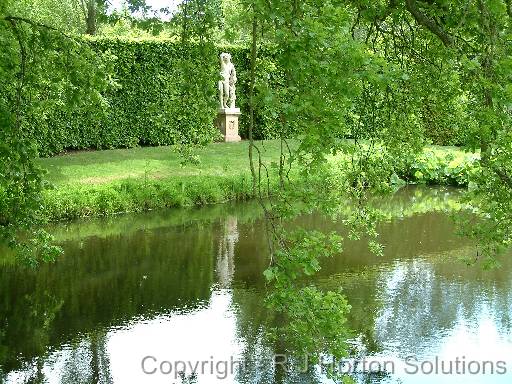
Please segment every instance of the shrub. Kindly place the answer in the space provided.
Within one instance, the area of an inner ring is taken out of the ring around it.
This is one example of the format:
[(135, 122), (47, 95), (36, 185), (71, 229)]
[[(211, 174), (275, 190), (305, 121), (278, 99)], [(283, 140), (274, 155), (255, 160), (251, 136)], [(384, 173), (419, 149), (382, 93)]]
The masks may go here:
[(420, 155), (415, 157), (411, 160), (403, 171), (402, 177), (411, 182), (423, 184), (442, 185), (449, 185), (461, 187), (468, 186), (470, 174), (477, 167), (479, 159), (479, 154), (466, 153), (459, 151), (450, 151), (432, 148), (426, 148)]
[[(25, 131), (37, 144), (40, 155), (49, 156), (67, 150), (128, 148), (140, 145), (151, 146), (197, 143), (203, 144), (214, 140), (218, 135), (214, 122), (217, 105), (217, 79), (219, 68), (219, 54), (224, 51), (230, 52), (237, 70), (237, 105), (243, 112), (240, 121), (240, 135), (246, 138), (248, 133), (249, 57), (249, 49), (241, 46), (221, 46), (189, 44), (185, 50), (180, 43), (169, 39), (137, 39), (94, 38), (85, 40), (98, 55), (98, 65), (105, 78), (97, 87), (102, 96), (80, 101), (84, 108), (76, 108), (72, 111), (58, 105), (52, 105), (44, 111), (34, 111)], [(279, 130), (275, 123), (280, 117), (280, 106), (272, 95), (278, 93), (283, 85), (282, 72), (276, 65), (275, 52), (271, 47), (260, 47), (261, 55), (256, 67), (257, 73), (254, 139), (275, 139)], [(436, 144), (443, 145), (464, 143), (463, 128), (467, 122), (458, 117), (453, 124), (446, 119), (447, 112), (434, 110), (425, 104), (423, 124), (428, 137)], [(35, 97), (44, 100), (48, 97), (46, 88), (42, 87), (33, 90)], [(464, 116), (463, 111), (455, 115)], [(109, 84), (105, 91), (105, 83)]]

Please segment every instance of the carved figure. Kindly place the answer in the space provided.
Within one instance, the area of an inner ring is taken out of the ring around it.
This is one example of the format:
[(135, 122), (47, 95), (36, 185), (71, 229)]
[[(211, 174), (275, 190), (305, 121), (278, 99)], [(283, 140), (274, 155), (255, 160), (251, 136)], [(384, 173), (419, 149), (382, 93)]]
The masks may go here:
[(222, 78), (219, 82), (219, 90), (220, 108), (235, 108), (236, 94), (236, 84), (237, 80), (235, 68), (231, 61), (231, 55), (228, 53), (221, 53), (220, 58), (221, 65), (221, 69), (220, 73)]

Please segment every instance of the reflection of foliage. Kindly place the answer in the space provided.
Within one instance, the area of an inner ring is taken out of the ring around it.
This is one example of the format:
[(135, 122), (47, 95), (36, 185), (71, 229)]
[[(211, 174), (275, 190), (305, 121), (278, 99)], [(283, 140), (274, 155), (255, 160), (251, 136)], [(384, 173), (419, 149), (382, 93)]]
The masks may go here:
[(69, 342), (64, 352), (67, 356), (63, 365), (60, 369), (61, 383), (92, 383), (111, 384), (114, 382), (110, 370), (110, 366), (109, 353), (107, 343), (107, 330), (101, 327), (90, 331), (87, 335), (81, 334)]
[[(44, 353), (50, 341), (51, 331), (55, 320), (63, 305), (63, 300), (56, 297), (46, 291), (24, 295), (23, 299), (18, 300), (18, 305), (13, 308), (4, 308), (2, 318), (6, 319), (7, 323), (4, 327), (3, 332), (9, 343), (23, 341), (24, 348), (30, 351), (30, 355), (39, 355)], [(0, 364), (9, 369), (12, 363), (17, 360), (17, 350), (15, 346), (7, 344), (3, 348), (5, 352)]]
[(29, 320), (30, 328), (35, 334), (39, 334), (41, 342), (39, 346), (42, 347), (48, 343), (48, 332), (57, 314), (60, 310), (63, 304), (63, 300), (55, 298), (46, 291), (43, 295), (39, 294), (25, 297), (27, 306), (30, 310)]
[[(486, 276), (482, 270), (460, 267), (454, 272), (453, 263), (458, 254), (469, 252), (469, 248), (443, 253), (438, 256), (422, 260), (413, 260), (407, 263), (399, 262), (388, 266), (376, 275), (375, 283), (381, 307), (376, 324), (376, 338), (379, 343), (391, 340), (399, 341), (402, 350), (418, 350), (418, 339), (436, 338), (439, 330), (453, 329), (462, 318), (472, 324), (477, 324), (482, 315), (489, 312), (496, 323), (508, 324), (509, 320), (507, 301), (510, 297), (510, 283), (507, 274), (497, 281), (493, 276)], [(497, 325), (497, 329), (505, 332), (508, 327)], [(463, 280), (454, 285), (452, 279), (461, 279), (461, 274)], [(390, 280), (394, 282), (393, 286), (389, 287)]]
[[(363, 344), (366, 351), (370, 353), (376, 352), (382, 347), (376, 343), (375, 332), (375, 325), (374, 321), (382, 304), (376, 293), (376, 280), (380, 271), (373, 266), (370, 266), (361, 268), (356, 271), (347, 271), (331, 276), (322, 279), (319, 285), (321, 289), (338, 289), (342, 287), (345, 294), (354, 304), (347, 315), (347, 322), (352, 330), (361, 338), (360, 342)], [(356, 303), (364, 303), (364, 306)]]
[(170, 211), (153, 212), (145, 214), (128, 215), (112, 218), (98, 218), (65, 225), (61, 223), (48, 226), (47, 230), (60, 242), (71, 241), (81, 241), (90, 237), (104, 238), (122, 235), (129, 236), (140, 230), (152, 231), (160, 228), (177, 227), (190, 227), (199, 229), (210, 225), (230, 215), (236, 215), (239, 224), (251, 222), (261, 218), (261, 211), (256, 202), (249, 202), (242, 205), (234, 204), (220, 204), (205, 206), (200, 209), (192, 208), (183, 208)]
[[(5, 368), (19, 368), (20, 358), (29, 359), (42, 353), (39, 346), (57, 345), (67, 342), (78, 334), (91, 334), (92, 341), (102, 341), (94, 332), (113, 325), (118, 325), (138, 316), (147, 316), (185, 307), (191, 310), (204, 304), (210, 297), (214, 271), (212, 248), (216, 232), (213, 223), (208, 231), (204, 225), (188, 224), (178, 225), (172, 232), (165, 228), (155, 228), (151, 231), (139, 230), (122, 237), (119, 233), (102, 238), (92, 237), (78, 241), (70, 241), (62, 245), (66, 253), (56, 264), (40, 266), (36, 272), (14, 267), (0, 270), (0, 303), (0, 319), (6, 319), (8, 325), (5, 329), (5, 343), (9, 351)], [(60, 299), (54, 300), (44, 293), (45, 289)]]
[[(7, 357), (8, 352), (8, 348), (5, 344), (4, 346), (5, 340), (4, 342), (5, 336), (5, 329), (6, 325), (5, 324), (1, 324), (0, 329), (0, 362), (4, 362)], [(2, 373), (1, 366), (0, 364), (0, 377), (2, 377)]]
[(183, 372), (181, 372), (179, 373), (180, 379), (182, 384), (192, 384), (197, 383), (197, 374), (195, 373), (189, 374), (191, 375), (187, 375)]
[(415, 215), (436, 212), (444, 212), (449, 214), (457, 212), (463, 209), (462, 198), (465, 191), (452, 188), (428, 188), (409, 186), (397, 192), (393, 195), (385, 198), (377, 198), (370, 201), (370, 204), (381, 212), (383, 216), (388, 220), (410, 217)]

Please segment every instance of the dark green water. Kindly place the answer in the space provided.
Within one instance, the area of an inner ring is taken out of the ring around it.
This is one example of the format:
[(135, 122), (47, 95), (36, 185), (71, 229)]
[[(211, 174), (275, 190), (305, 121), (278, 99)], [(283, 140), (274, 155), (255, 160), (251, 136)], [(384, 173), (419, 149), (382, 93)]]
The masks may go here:
[[(262, 303), (265, 291), (262, 273), (268, 262), (258, 206), (246, 204), (190, 210), (171, 211), (62, 225), (51, 228), (65, 249), (66, 256), (33, 272), (9, 265), (0, 266), (0, 383), (180, 383), (169, 371), (169, 362), (203, 362), (197, 383), (280, 383), (284, 379), (268, 360), (277, 351), (263, 337), (269, 322)], [(411, 189), (402, 191), (382, 205), (393, 218), (379, 228), (386, 248), (385, 257), (378, 258), (370, 254), (363, 243), (347, 242), (343, 254), (325, 264), (317, 282), (320, 286), (334, 288), (342, 286), (352, 306), (350, 325), (354, 332), (354, 343), (360, 352), (356, 381), (367, 383), (512, 383), (512, 264), (504, 257), (502, 269), (490, 272), (462, 264), (457, 258), (474, 254), (474, 248), (454, 234), (452, 220), (442, 211), (453, 206), (456, 191), (443, 189)], [(295, 224), (327, 230), (343, 230), (341, 226), (317, 215), (298, 218)], [(315, 383), (328, 382), (313, 368), (307, 373), (293, 375), (291, 382)], [(459, 375), (432, 374), (437, 359), (437, 368)]]

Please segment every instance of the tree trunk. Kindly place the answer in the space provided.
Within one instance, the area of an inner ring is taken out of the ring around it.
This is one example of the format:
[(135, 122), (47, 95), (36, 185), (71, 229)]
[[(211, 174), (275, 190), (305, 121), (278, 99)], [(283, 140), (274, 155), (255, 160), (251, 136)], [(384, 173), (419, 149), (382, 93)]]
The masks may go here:
[(88, 0), (87, 5), (86, 26), (87, 26), (86, 33), (87, 34), (91, 35), (95, 35), (97, 27), (96, 22), (96, 4), (95, 0)]

